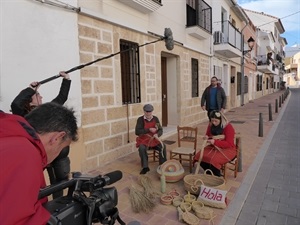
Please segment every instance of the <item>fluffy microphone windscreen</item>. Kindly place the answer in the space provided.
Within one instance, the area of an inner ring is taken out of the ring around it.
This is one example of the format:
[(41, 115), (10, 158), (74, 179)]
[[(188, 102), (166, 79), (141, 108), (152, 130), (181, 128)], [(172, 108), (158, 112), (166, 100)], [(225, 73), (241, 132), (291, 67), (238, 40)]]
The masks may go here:
[(174, 44), (172, 32), (170, 28), (165, 28), (164, 35), (165, 45), (168, 50), (173, 50), (174, 46)]

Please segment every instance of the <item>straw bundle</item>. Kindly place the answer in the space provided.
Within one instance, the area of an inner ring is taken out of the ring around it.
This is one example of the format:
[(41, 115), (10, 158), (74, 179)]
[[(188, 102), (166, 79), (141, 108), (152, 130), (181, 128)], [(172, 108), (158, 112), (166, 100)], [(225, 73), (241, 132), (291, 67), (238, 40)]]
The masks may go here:
[(159, 192), (155, 191), (155, 189), (153, 185), (152, 181), (148, 176), (144, 175), (140, 176), (139, 176), (138, 180), (141, 185), (142, 187), (143, 185), (144, 191), (145, 196), (151, 199), (155, 199), (153, 198), (158, 197), (160, 196)]
[(148, 197), (144, 194), (144, 192), (139, 190), (132, 185), (130, 188), (130, 200), (133, 211), (137, 213), (142, 212), (148, 213), (149, 212), (155, 207), (155, 203)]

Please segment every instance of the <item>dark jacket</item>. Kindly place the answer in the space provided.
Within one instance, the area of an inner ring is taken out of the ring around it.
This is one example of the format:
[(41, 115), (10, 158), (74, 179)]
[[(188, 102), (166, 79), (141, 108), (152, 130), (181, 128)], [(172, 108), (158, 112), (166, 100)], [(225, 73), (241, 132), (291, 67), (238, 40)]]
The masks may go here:
[[(218, 84), (217, 87), (217, 105), (219, 112), (221, 109), (221, 108), (225, 109), (226, 107), (226, 101), (227, 101), (225, 92), (223, 88)], [(202, 95), (201, 102), (201, 107), (205, 105), (204, 104), (206, 105), (206, 109), (209, 110), (210, 108), (210, 89), (212, 88), (210, 84), (205, 90)]]
[(43, 145), (33, 129), (24, 118), (19, 116), (0, 112), (0, 183), (0, 207), (1, 209), (0, 224), (28, 225), (37, 224), (41, 225), (46, 224), (50, 217), (50, 213), (41, 205), (47, 201), (47, 197), (38, 201), (38, 196), (40, 189), (45, 187), (46, 183), (45, 182), (43, 170), (47, 163), (47, 156)]
[[(137, 123), (135, 129), (135, 134), (139, 136), (139, 135), (146, 134), (150, 132), (149, 129), (145, 129), (144, 126), (144, 116), (142, 116), (138, 118)], [(157, 134), (159, 138), (163, 133), (163, 129), (158, 118), (159, 117), (153, 116), (153, 119), (151, 120), (155, 120), (158, 129)]]
[[(155, 116), (149, 121), (144, 119), (144, 116), (142, 116), (138, 118), (135, 130), (135, 134), (139, 136), (136, 139), (136, 147), (140, 147), (138, 146), (143, 145), (150, 147), (153, 147), (159, 145), (160, 143), (154, 136), (156, 133), (159, 138), (162, 135), (163, 131), (163, 130), (158, 118)], [(150, 132), (149, 128), (156, 128), (157, 130), (155, 134), (151, 132)]]
[[(17, 115), (24, 116), (29, 113), (28, 109), (26, 109), (26, 104), (31, 101), (32, 96), (36, 93), (36, 91), (29, 87), (20, 92), (18, 96), (17, 95), (11, 104), (11, 107), (12, 113)], [(62, 79), (62, 81), (59, 93), (52, 101), (58, 104), (62, 105), (67, 101), (71, 83), (71, 80), (66, 79)]]

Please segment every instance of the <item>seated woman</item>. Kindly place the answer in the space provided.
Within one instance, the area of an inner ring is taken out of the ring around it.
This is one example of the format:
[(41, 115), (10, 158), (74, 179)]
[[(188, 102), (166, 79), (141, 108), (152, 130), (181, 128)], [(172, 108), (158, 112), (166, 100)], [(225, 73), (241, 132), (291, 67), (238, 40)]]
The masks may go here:
[[(230, 161), (235, 158), (237, 153), (236, 148), (234, 141), (235, 131), (233, 127), (228, 121), (222, 112), (214, 110), (209, 115), (210, 122), (207, 128), (206, 133), (204, 137), (208, 144), (204, 149), (203, 156), (200, 165), (204, 170), (209, 169), (213, 172), (213, 174), (217, 176), (221, 176), (220, 170), (222, 165)], [(201, 150), (194, 156), (194, 162), (199, 161)], [(218, 135), (222, 135), (222, 138), (218, 139), (213, 139)]]

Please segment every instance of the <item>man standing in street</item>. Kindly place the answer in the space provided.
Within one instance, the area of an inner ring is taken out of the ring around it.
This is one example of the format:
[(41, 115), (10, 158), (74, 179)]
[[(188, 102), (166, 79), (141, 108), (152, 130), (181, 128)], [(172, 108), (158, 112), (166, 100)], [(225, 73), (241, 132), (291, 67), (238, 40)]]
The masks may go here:
[(218, 82), (218, 78), (214, 76), (211, 79), (211, 85), (207, 87), (204, 91), (202, 95), (201, 102), (201, 106), (203, 110), (207, 110), (207, 115), (209, 119), (209, 116), (211, 111), (216, 110), (223, 112), (226, 106), (226, 95), (224, 90)]

